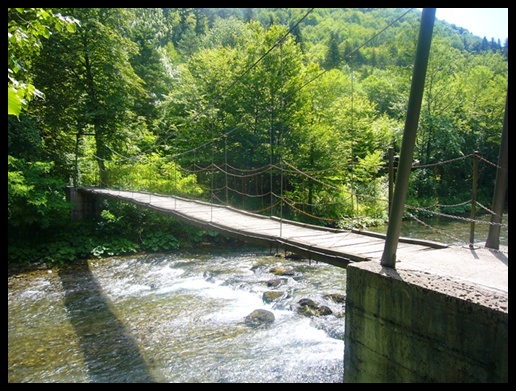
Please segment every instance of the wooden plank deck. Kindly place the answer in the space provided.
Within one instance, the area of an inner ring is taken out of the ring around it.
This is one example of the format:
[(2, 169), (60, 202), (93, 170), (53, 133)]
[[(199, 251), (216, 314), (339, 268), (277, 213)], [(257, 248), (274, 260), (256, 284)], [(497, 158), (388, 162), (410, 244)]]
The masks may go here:
[(508, 245), (496, 250), (478, 246), (450, 246), (435, 242), (401, 237), (398, 242), (395, 269), (381, 267), (380, 262), (384, 249), (385, 235), (359, 230), (347, 231), (314, 226), (251, 213), (228, 207), (176, 197), (153, 194), (95, 188), (82, 188), (77, 190), (135, 203), (178, 218), (201, 228), (218, 231), (245, 241), (264, 245), (280, 247), (304, 257), (345, 268), (351, 263), (362, 262), (355, 267), (371, 268), (375, 272), (388, 274), (393, 272), (406, 281), (419, 281), (425, 288), (456, 296), (508, 312)]
[[(308, 258), (332, 264), (341, 267), (345, 267), (351, 262), (361, 261), (380, 260), (383, 252), (385, 239), (384, 235), (358, 230), (344, 230), (334, 229), (300, 223), (275, 217), (270, 217), (242, 211), (231, 207), (171, 196), (166, 196), (149, 193), (93, 188), (81, 189), (81, 190), (96, 194), (139, 204), (167, 214), (175, 216), (199, 227), (216, 231), (246, 241), (280, 247)], [(400, 238), (397, 254), (406, 254), (446, 248), (447, 245), (430, 241), (426, 241), (404, 238)]]

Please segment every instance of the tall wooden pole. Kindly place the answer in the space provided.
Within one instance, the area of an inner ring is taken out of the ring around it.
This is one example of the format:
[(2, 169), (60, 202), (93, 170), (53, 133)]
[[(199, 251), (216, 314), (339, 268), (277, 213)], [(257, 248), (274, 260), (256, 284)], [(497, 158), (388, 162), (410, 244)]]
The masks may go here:
[(389, 221), (384, 250), (381, 261), (381, 265), (393, 268), (395, 268), (397, 247), (399, 239), (404, 208), (413, 158), (413, 154), (419, 119), (427, 67), (435, 18), (436, 8), (424, 8), (422, 12), (419, 35), (409, 100), (402, 144), (393, 197), (393, 201), (389, 216)]
[(485, 246), (489, 248), (499, 249), (500, 225), (504, 206), (504, 202), (508, 184), (508, 90), (507, 90), (505, 110), (501, 141), (498, 160), (498, 166), (496, 176), (495, 188), (493, 198), (492, 210), (494, 213), (491, 217), (491, 224), (489, 227), (488, 237)]

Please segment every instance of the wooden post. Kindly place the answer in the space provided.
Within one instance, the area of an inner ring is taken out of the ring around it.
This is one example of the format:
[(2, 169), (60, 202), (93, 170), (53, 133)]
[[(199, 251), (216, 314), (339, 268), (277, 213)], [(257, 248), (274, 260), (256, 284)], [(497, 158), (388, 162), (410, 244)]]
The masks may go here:
[(71, 220), (76, 220), (80, 218), (79, 207), (77, 197), (77, 188), (74, 186), (67, 186), (65, 190), (66, 200), (66, 201), (71, 203), (71, 212), (70, 216)]
[(226, 205), (229, 205), (229, 201), (228, 184), (228, 174), (227, 155), (227, 134), (223, 134), (224, 140), (224, 163), (225, 183), (225, 199)]
[(73, 188), (77, 188), (78, 184), (78, 158), (79, 140), (80, 136), (78, 132), (76, 135), (75, 150), (74, 170), (73, 183)]
[(476, 213), (477, 188), (478, 174), (478, 151), (473, 151), (473, 174), (472, 193), (471, 208), (471, 212), (470, 219), (471, 217), (470, 230), (469, 246), (471, 249), (474, 245), (474, 239), (475, 223), (474, 221)]
[(393, 147), (389, 147), (388, 152), (389, 163), (388, 164), (388, 215), (390, 215), (391, 208), (393, 195), (394, 183), (394, 170), (393, 161), (394, 157), (393, 155), (394, 151)]
[(499, 148), (498, 166), (496, 176), (495, 188), (493, 198), (492, 209), (494, 213), (491, 217), (488, 236), (485, 247), (499, 250), (499, 245), (500, 225), (502, 217), (506, 192), (508, 184), (508, 90), (507, 90), (505, 110), (500, 149)]

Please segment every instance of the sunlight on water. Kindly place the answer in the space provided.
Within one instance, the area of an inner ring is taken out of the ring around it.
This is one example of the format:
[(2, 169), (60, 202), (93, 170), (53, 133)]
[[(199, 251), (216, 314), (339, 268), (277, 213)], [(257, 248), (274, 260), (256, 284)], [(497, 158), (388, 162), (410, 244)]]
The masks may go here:
[[(345, 271), (330, 265), (285, 260), (271, 255), (263, 249), (237, 250), (195, 255), (161, 255), (93, 260), (83, 270), (49, 274), (44, 270), (35, 278), (9, 280), (8, 365), (9, 382), (309, 382), (341, 382), (343, 373), (344, 334), (344, 318), (332, 315), (318, 318), (310, 318), (296, 312), (297, 302), (305, 296), (329, 306), (337, 313), (343, 311), (342, 304), (332, 303), (322, 297), (327, 293), (345, 294)], [(260, 328), (249, 327), (244, 320), (254, 309), (264, 309), (273, 313), (275, 320), (271, 325)], [(275, 276), (270, 271), (272, 266), (288, 266), (296, 270), (295, 275)], [(264, 303), (262, 295), (269, 290), (282, 291), (282, 295), (272, 303)], [(269, 280), (281, 280), (281, 284), (273, 288), (268, 286)]]

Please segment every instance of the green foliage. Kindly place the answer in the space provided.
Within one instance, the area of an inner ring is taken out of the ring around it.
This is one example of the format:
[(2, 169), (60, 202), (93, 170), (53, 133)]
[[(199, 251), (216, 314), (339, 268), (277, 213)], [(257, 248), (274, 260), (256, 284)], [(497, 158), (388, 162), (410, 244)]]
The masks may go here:
[(93, 248), (91, 252), (93, 256), (98, 257), (107, 256), (122, 255), (130, 253), (135, 253), (139, 251), (140, 247), (136, 244), (129, 240), (122, 238), (118, 238), (112, 240), (107, 243), (104, 243)]
[(324, 65), (326, 69), (330, 69), (335, 67), (340, 64), (341, 59), (341, 55), (339, 51), (338, 42), (338, 37), (336, 33), (331, 33), (328, 45), (328, 50), (325, 59)]
[[(65, 184), (98, 185), (193, 197), (205, 196), (213, 181), (215, 196), (225, 200), (225, 179), (222, 171), (212, 175), (210, 167), (236, 167), (228, 181), (230, 203), (257, 209), (273, 207), (281, 188), (287, 202), (284, 212), (295, 219), (339, 226), (366, 226), (386, 218), (386, 179), (383, 156), (390, 146), (399, 154), (411, 83), (420, 16), (418, 9), (321, 8), (299, 9), (160, 8), (156, 9), (82, 8), (56, 9), (30, 8), (8, 8), (8, 115), (8, 165), (9, 259), (59, 263), (76, 257), (101, 256), (145, 250), (173, 249), (186, 243), (225, 240), (219, 235), (190, 228), (127, 205), (108, 203), (98, 219), (84, 231), (76, 226), (73, 233), (62, 231), (69, 223), (69, 207), (64, 198)], [(455, 212), (465, 212), (471, 191), (472, 159), (460, 159), (479, 151), (478, 198), (484, 206), (491, 203), (508, 82), (508, 50), (446, 23), (436, 20), (414, 155), (421, 168), (413, 169), (406, 203)], [(270, 171), (244, 179), (244, 174), (273, 163)], [(264, 196), (246, 200), (240, 193), (248, 190)], [(33, 238), (34, 245), (19, 246), (19, 242)], [(304, 20), (286, 37), (287, 31), (304, 16)]]
[(39, 55), (42, 46), (41, 38), (49, 38), (53, 30), (60, 32), (64, 29), (69, 32), (75, 32), (78, 21), (70, 17), (55, 13), (51, 9), (37, 8), (8, 8), (8, 115), (19, 116), (22, 110), (27, 108), (29, 102), (36, 97), (43, 98), (44, 94), (32, 84), (31, 68), (34, 58)]
[(67, 262), (72, 261), (76, 259), (76, 250), (70, 246), (68, 242), (64, 241), (57, 241), (48, 244), (45, 248), (44, 254), (47, 254), (42, 257), (42, 262), (53, 264), (59, 264), (61, 265)]
[(225, 243), (226, 238), (214, 232), (197, 229), (183, 224), (169, 216), (164, 216), (151, 210), (146, 210), (131, 204), (109, 200), (104, 204), (98, 219), (89, 221), (76, 222), (65, 220), (67, 226), (54, 226), (51, 232), (47, 230), (40, 231), (40, 235), (32, 235), (31, 245), (27, 246), (26, 239), (17, 235), (9, 235), (8, 260), (9, 264), (21, 264), (28, 263), (60, 265), (77, 259), (123, 255), (144, 251), (151, 252), (164, 252), (206, 243)]
[(153, 233), (147, 233), (142, 239), (142, 246), (144, 250), (148, 251), (169, 250), (178, 248), (180, 244), (178, 240), (171, 234), (167, 234), (160, 231)]
[(60, 11), (80, 20), (81, 26), (75, 34), (50, 36), (35, 64), (35, 79), (46, 97), (44, 103), (37, 107), (46, 133), (50, 134), (49, 141), (65, 140), (65, 144), (54, 147), (65, 150), (65, 154), (75, 154), (75, 141), (86, 133), (95, 139), (95, 162), (98, 166), (98, 181), (104, 185), (106, 181), (105, 162), (111, 159), (113, 152), (124, 153), (129, 137), (125, 130), (138, 118), (134, 102), (144, 104), (150, 92), (144, 90), (142, 80), (136, 73), (130, 61), (138, 52), (138, 46), (124, 33), (128, 29), (131, 14), (127, 10), (118, 8), (68, 8)]
[(69, 215), (69, 206), (65, 199), (64, 191), (65, 183), (52, 175), (51, 171), (53, 166), (52, 162), (30, 162), (8, 155), (8, 222), (9, 226), (26, 229), (47, 228), (56, 225), (61, 225), (63, 220), (66, 220)]
[(107, 165), (109, 176), (109, 182), (111, 186), (124, 189), (141, 190), (163, 194), (171, 194), (198, 197), (203, 194), (203, 190), (197, 183), (195, 174), (185, 175), (177, 164), (156, 154), (150, 154), (134, 163), (114, 162)]

